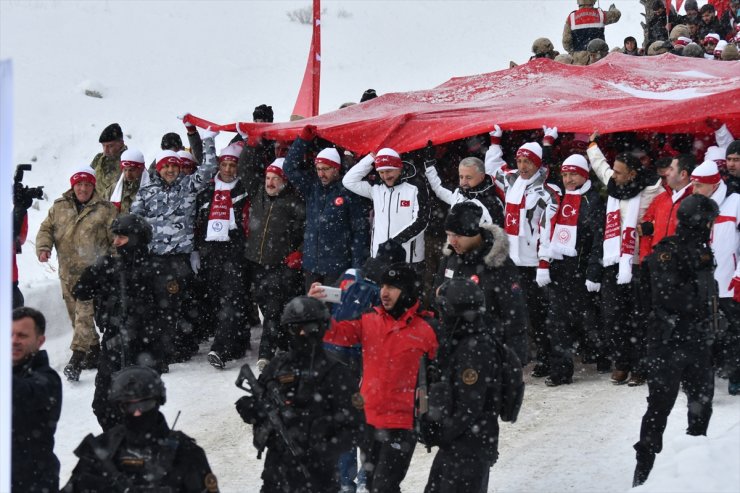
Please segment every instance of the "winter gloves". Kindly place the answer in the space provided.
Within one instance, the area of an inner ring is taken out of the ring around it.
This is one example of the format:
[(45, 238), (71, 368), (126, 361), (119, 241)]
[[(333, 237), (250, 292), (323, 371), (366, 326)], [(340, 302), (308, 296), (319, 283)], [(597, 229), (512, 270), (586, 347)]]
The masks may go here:
[(548, 127), (545, 125), (543, 125), (544, 136), (543, 141), (543, 146), (552, 146), (558, 137), (558, 132), (557, 127)]
[(493, 130), (489, 132), (489, 136), (491, 137), (491, 144), (494, 145), (500, 145), (501, 138), (503, 134), (503, 132), (501, 128), (498, 124), (494, 124), (494, 130)]
[(317, 127), (313, 125), (306, 125), (301, 131), (299, 138), (305, 141), (309, 142), (313, 140), (317, 137)]

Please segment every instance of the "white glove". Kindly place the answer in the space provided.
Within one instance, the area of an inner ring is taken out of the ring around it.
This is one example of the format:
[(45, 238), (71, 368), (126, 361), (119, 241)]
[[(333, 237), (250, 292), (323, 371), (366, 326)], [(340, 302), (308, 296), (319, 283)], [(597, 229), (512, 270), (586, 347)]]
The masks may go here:
[(219, 135), (219, 132), (217, 131), (212, 130), (210, 126), (206, 129), (201, 131), (201, 137), (203, 140), (208, 139), (215, 139), (215, 137)]
[[(189, 122), (183, 121), (184, 126), (186, 127), (187, 133), (191, 134), (197, 131), (197, 129), (195, 125)], [(189, 113), (185, 113), (181, 115), (177, 115), (177, 118), (181, 120), (185, 120), (183, 119), (191, 114)]]
[(492, 137), (501, 138), (503, 133), (501, 127), (497, 124), (494, 125), (494, 130), (489, 132), (489, 135)]
[(270, 361), (264, 358), (262, 358), (257, 361), (257, 365), (256, 365), (259, 372), (262, 373), (269, 362)]
[(537, 268), (536, 275), (536, 282), (539, 287), (544, 287), (551, 283), (550, 273), (549, 269), (543, 268)]
[(591, 282), (593, 281), (587, 280), (586, 279), (585, 284), (588, 292), (599, 292), (601, 287), (601, 283)]
[(193, 251), (190, 255), (190, 264), (193, 271), (196, 275), (197, 275), (200, 269), (201, 265), (199, 252), (195, 251)]
[(245, 143), (248, 141), (248, 134), (244, 131), (242, 130), (240, 122), (238, 122), (236, 126), (237, 131), (240, 136), (241, 136)]
[(545, 125), (543, 125), (544, 136), (543, 143), (547, 145), (552, 145), (558, 137), (558, 132), (557, 127), (548, 127)]

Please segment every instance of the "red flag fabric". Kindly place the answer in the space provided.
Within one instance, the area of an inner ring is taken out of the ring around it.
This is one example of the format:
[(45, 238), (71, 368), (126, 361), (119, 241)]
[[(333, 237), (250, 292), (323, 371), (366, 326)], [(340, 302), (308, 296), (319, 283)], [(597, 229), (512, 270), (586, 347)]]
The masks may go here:
[(321, 40), (320, 0), (313, 0), (313, 31), (310, 49), (306, 67), (302, 83), (292, 114), (291, 121), (297, 117), (307, 118), (318, 115), (319, 109), (320, 84)]
[[(386, 94), (372, 100), (305, 120), (274, 124), (241, 123), (252, 138), (259, 136), (275, 140), (293, 140), (306, 124), (316, 125), (319, 136), (349, 150), (362, 154), (388, 147), (404, 152), (424, 147), (429, 139), (439, 144), (490, 131), (496, 123), (506, 130), (540, 129), (542, 125), (557, 126), (560, 132), (592, 132), (597, 128), (602, 134), (625, 131), (712, 134), (714, 130), (704, 121), (711, 116), (727, 124), (734, 136), (740, 136), (740, 74), (737, 63), (674, 56), (670, 54), (647, 57), (635, 57), (612, 52), (594, 65), (584, 66), (564, 65), (542, 57), (507, 70), (452, 79), (433, 89), (411, 92)], [(188, 121), (205, 128), (211, 123), (190, 115)], [(234, 123), (214, 128), (220, 130), (235, 131)]]
[(713, 5), (715, 7), (716, 13), (717, 18), (721, 18), (726, 10), (730, 10), (730, 0), (708, 0), (708, 3)]
[(675, 11), (678, 12), (681, 8), (684, 2), (684, 0), (675, 0)]

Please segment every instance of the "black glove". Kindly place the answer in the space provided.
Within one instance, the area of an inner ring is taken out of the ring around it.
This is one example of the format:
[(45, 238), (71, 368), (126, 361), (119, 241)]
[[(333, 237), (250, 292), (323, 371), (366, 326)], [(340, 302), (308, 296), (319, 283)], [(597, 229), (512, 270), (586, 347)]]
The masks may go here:
[(428, 140), (427, 144), (422, 151), (422, 155), (425, 169), (429, 167), (432, 167), (436, 165), (436, 151), (431, 140)]
[(241, 417), (246, 423), (250, 424), (254, 424), (257, 420), (259, 414), (254, 397), (250, 395), (248, 395), (240, 398), (235, 404), (237, 411)]
[(652, 236), (654, 233), (654, 224), (651, 222), (643, 222), (641, 225), (642, 236)]

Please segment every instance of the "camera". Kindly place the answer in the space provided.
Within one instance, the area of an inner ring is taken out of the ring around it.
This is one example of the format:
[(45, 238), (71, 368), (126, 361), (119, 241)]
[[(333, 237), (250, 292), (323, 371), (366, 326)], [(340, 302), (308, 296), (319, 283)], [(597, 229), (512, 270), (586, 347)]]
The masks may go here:
[(24, 171), (29, 171), (33, 168), (31, 164), (19, 164), (16, 168), (14, 179), (13, 202), (15, 206), (27, 209), (31, 206), (33, 199), (43, 199), (44, 197), (43, 186), (33, 187), (24, 186), (22, 183)]

